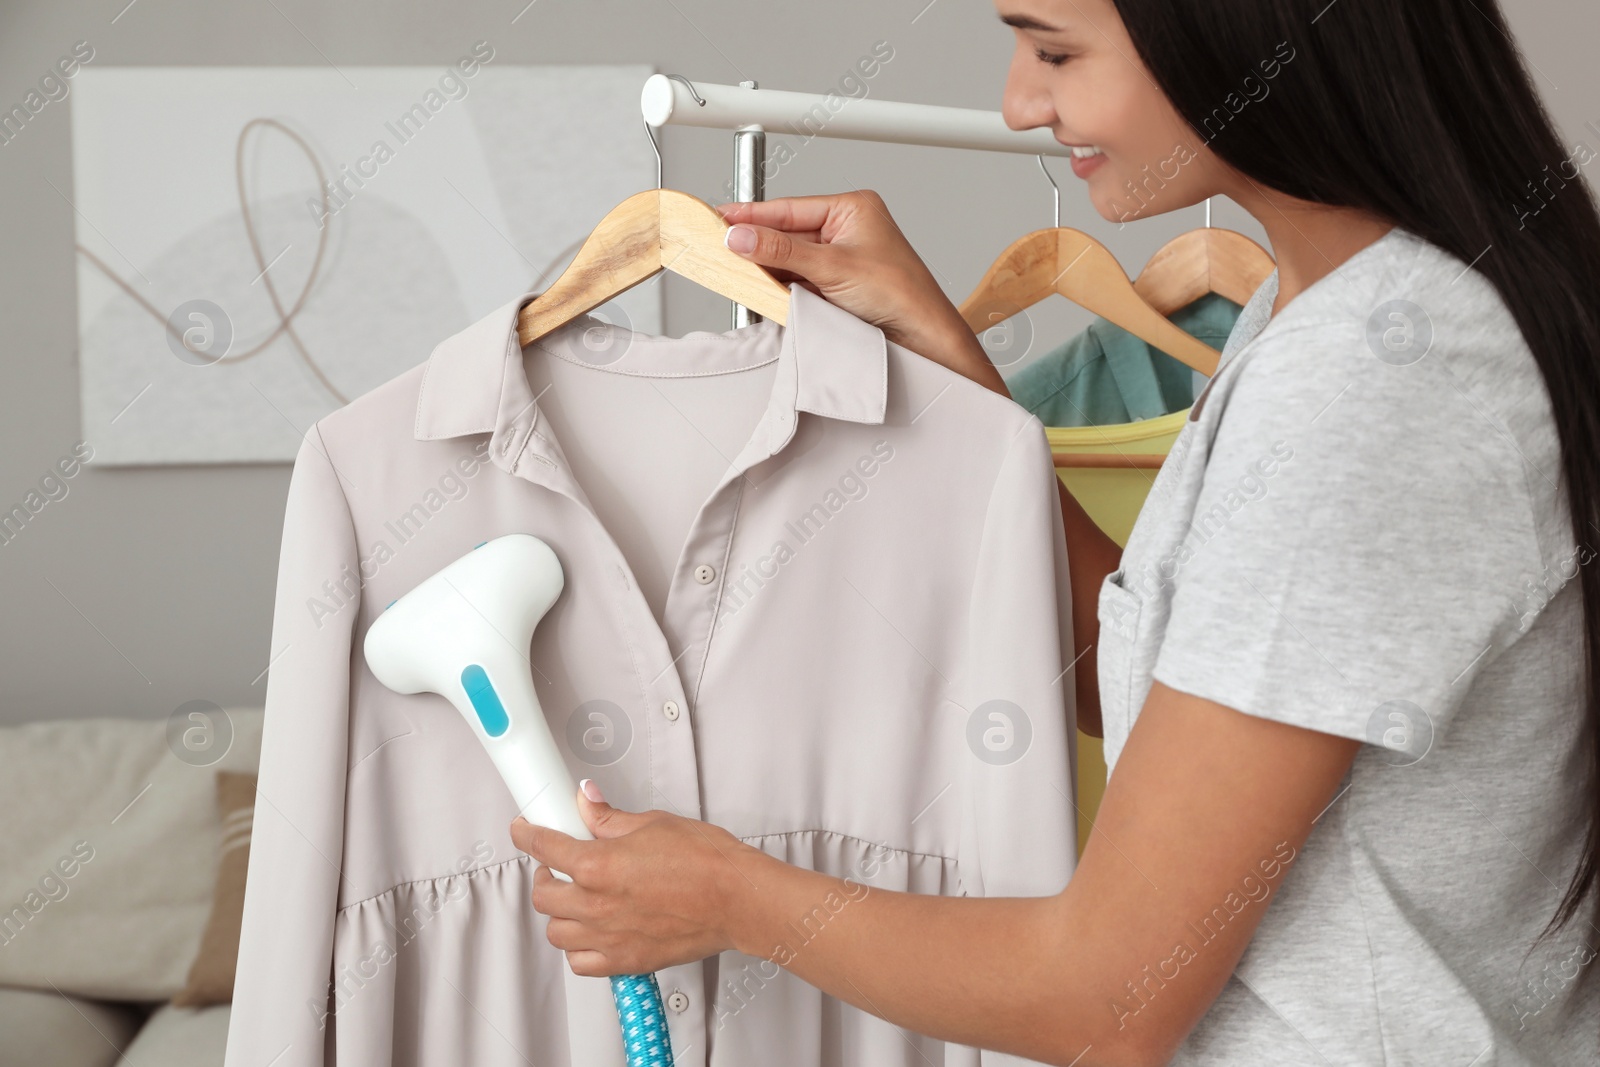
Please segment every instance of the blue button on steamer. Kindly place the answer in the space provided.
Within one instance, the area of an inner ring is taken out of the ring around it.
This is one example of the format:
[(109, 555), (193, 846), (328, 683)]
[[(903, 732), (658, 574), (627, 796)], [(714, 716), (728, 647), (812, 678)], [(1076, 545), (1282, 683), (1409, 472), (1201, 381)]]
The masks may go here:
[(509, 726), (509, 718), (499, 697), (485, 671), (480, 665), (470, 663), (461, 673), (461, 683), (474, 708), (485, 731), (490, 737), (498, 737), (505, 733)]

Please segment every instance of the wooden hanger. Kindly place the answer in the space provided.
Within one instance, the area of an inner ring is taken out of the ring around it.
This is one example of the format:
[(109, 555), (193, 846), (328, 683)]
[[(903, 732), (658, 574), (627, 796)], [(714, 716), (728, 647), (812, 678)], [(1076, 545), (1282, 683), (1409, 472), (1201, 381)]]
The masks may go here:
[(1181, 234), (1158, 250), (1146, 264), (1134, 284), (1135, 290), (1162, 315), (1169, 316), (1208, 293), (1218, 294), (1238, 305), (1244, 305), (1277, 266), (1271, 255), (1256, 242), (1236, 232), (1211, 227), (1208, 201), (1206, 227)]
[(1014, 242), (996, 260), (958, 310), (969, 327), (977, 334), (993, 326), (998, 316), (1009, 317), (1057, 293), (1207, 375), (1213, 374), (1221, 354), (1173, 324), (1138, 292), (1115, 257), (1102, 244), (1082, 231), (1061, 227), (1060, 189), (1039, 155), (1039, 166), (1055, 192), (1055, 228), (1035, 231)]
[(790, 290), (763, 268), (726, 248), (723, 235), (730, 226), (709, 204), (687, 193), (657, 188), (632, 195), (604, 216), (562, 274), (518, 314), (518, 338), (524, 346), (667, 269), (785, 326)]
[[(1155, 252), (1133, 284), (1135, 289), (1158, 313), (1168, 317), (1208, 293), (1216, 293), (1242, 307), (1276, 267), (1274, 259), (1258, 243), (1234, 231), (1207, 227), (1182, 234)], [(1112, 453), (1057, 453), (1053, 457), (1055, 467), (1066, 468), (1158, 469), (1166, 457), (1160, 454)]]
[(1036, 231), (1017, 240), (1004, 251), (959, 308), (965, 323), (978, 334), (994, 325), (994, 316), (1003, 310), (1007, 318), (1057, 293), (1209, 376), (1215, 371), (1220, 353), (1177, 327), (1140, 295), (1114, 256), (1098, 241), (1081, 231), (1060, 227)]

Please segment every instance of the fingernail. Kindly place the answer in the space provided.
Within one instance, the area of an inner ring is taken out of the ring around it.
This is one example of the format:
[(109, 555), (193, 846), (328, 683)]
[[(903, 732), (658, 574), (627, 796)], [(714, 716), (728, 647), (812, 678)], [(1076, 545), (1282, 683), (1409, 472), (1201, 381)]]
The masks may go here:
[(589, 800), (595, 802), (603, 802), (604, 798), (598, 785), (591, 779), (585, 778), (579, 784), (580, 789)]
[(747, 254), (753, 251), (756, 246), (756, 236), (754, 230), (749, 227), (741, 225), (736, 225), (729, 228), (725, 235), (725, 243), (728, 248), (736, 253)]

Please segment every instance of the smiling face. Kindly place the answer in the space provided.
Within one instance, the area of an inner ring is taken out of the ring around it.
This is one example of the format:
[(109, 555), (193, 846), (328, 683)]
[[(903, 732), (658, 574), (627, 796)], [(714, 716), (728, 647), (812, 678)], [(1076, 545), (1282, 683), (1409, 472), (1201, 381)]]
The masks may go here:
[(996, 0), (997, 13), (1017, 37), (1001, 108), (1008, 126), (1014, 129), (1048, 128), (1059, 142), (1075, 147), (1072, 170), (1088, 183), (1089, 196), (1099, 214), (1110, 221), (1125, 221), (1191, 206), (1222, 192), (1225, 167), (1180, 116), (1142, 63), (1111, 0)]

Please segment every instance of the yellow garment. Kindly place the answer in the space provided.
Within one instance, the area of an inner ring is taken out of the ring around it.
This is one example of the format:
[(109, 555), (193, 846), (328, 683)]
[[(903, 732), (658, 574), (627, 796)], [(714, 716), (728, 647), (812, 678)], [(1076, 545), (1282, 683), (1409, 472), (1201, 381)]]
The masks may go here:
[[(1088, 468), (1056, 467), (1057, 475), (1097, 525), (1120, 546), (1124, 545), (1158, 471), (1148, 468)], [(1054, 455), (1094, 453), (1127, 454), (1166, 454), (1189, 416), (1188, 408), (1162, 416), (1121, 425), (1045, 428)], [(1081, 855), (1104, 792), (1107, 774), (1100, 739), (1078, 733), (1078, 850)]]

